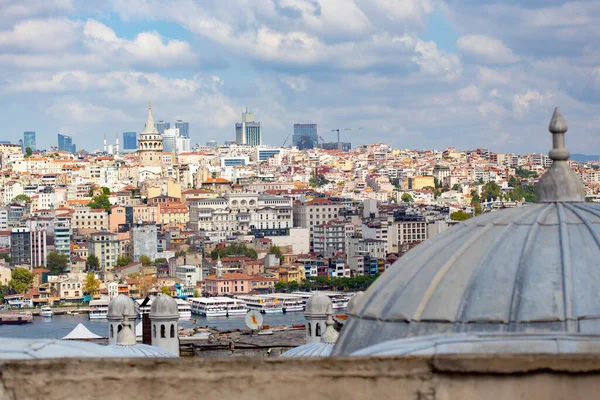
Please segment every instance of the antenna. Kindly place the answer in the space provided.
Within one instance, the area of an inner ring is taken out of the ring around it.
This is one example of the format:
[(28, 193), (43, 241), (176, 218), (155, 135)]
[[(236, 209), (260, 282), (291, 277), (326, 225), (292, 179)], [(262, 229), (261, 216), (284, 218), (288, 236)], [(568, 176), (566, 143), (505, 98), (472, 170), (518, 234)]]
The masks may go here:
[(247, 327), (252, 330), (259, 330), (263, 325), (263, 318), (261, 314), (257, 311), (255, 310), (251, 310), (246, 314), (245, 321)]

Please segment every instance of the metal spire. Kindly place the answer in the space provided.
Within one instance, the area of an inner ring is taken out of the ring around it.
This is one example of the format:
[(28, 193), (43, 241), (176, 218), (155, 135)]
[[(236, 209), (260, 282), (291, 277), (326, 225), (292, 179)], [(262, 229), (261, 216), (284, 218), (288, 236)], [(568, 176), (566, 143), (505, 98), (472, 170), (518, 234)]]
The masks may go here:
[(585, 201), (585, 189), (581, 180), (577, 174), (571, 169), (568, 163), (570, 153), (565, 147), (565, 134), (568, 128), (565, 119), (560, 112), (559, 108), (556, 107), (549, 125), (549, 130), (552, 134), (553, 138), (553, 147), (548, 156), (554, 161), (551, 168), (544, 174), (537, 184), (536, 191), (537, 202), (581, 202)]

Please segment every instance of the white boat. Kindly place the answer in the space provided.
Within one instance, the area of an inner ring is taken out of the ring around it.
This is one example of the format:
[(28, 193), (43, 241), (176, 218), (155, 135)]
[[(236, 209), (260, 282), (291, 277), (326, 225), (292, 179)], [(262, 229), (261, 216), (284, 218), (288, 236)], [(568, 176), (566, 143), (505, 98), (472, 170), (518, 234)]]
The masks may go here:
[(44, 317), (52, 317), (53, 313), (51, 308), (49, 307), (42, 307), (41, 310), (41, 316)]
[(284, 313), (293, 312), (297, 312), (304, 311), (305, 307), (305, 298), (291, 294), (277, 293), (269, 294), (262, 296), (275, 299), (280, 303), (282, 303), (282, 308)]
[(107, 297), (95, 300), (91, 300), (89, 304), (89, 319), (106, 319), (109, 305), (110, 301)]
[(255, 310), (261, 313), (266, 314), (283, 314), (283, 303), (276, 298), (272, 298), (265, 295), (241, 295), (235, 297), (238, 299), (243, 300), (246, 304), (249, 310)]
[[(178, 306), (179, 316), (180, 319), (190, 319), (192, 314), (191, 310), (191, 306), (189, 302), (178, 298), (175, 298)], [(139, 314), (149, 314), (151, 310), (151, 306), (154, 296), (151, 296), (148, 302), (145, 306), (141, 306), (145, 299), (135, 299), (136, 304), (137, 302)]]
[(222, 317), (238, 315), (244, 315), (247, 313), (248, 309), (243, 301), (236, 299), (225, 297), (208, 297), (210, 298), (201, 297), (199, 298), (188, 298), (191, 305), (191, 310), (193, 314), (201, 315), (207, 317)]
[(316, 292), (294, 292), (290, 295), (298, 296), (304, 298), (305, 303), (313, 294), (318, 293), (324, 294), (331, 298), (332, 304), (332, 309), (339, 309), (346, 308), (351, 295), (345, 293), (329, 291), (320, 291)]

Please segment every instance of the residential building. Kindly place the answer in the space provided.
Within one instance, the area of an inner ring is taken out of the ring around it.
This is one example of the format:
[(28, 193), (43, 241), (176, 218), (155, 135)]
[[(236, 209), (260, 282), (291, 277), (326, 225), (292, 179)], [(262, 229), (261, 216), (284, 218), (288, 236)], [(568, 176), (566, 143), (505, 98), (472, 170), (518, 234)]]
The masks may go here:
[(332, 256), (345, 253), (346, 237), (346, 233), (345, 224), (340, 222), (332, 222), (334, 221), (314, 226), (313, 235), (313, 252), (325, 256)]
[(80, 206), (75, 208), (75, 211), (71, 218), (71, 228), (79, 230), (91, 229), (94, 230), (108, 230), (109, 227), (108, 214), (105, 209), (92, 209), (86, 206)]
[(262, 137), (261, 126), (260, 122), (254, 122), (254, 114), (248, 112), (247, 107), (246, 110), (242, 115), (242, 123), (235, 123), (236, 133), (236, 142), (240, 144), (252, 146), (257, 146), (262, 145)]
[(157, 225), (153, 223), (135, 223), (132, 229), (132, 255), (135, 262), (139, 261), (140, 257), (144, 255), (148, 256), (152, 261), (158, 258), (158, 238)]
[(99, 260), (99, 266), (101, 271), (106, 272), (110, 271), (116, 266), (117, 259), (120, 253), (120, 244), (116, 234), (109, 232), (97, 232), (90, 235), (88, 242), (88, 257), (93, 254), (97, 256)]
[(29, 266), (31, 265), (31, 245), (30, 228), (13, 228), (11, 232), (11, 265), (18, 266), (24, 265)]
[(302, 202), (296, 202), (293, 207), (294, 223), (296, 227), (308, 228), (310, 232), (310, 248), (312, 252), (314, 249), (313, 245), (314, 239), (314, 227), (320, 225), (325, 224), (331, 221), (338, 219), (343, 206), (340, 202), (322, 198), (317, 198)]
[(365, 256), (367, 255), (371, 258), (376, 259), (382, 259), (386, 257), (386, 252), (387, 242), (381, 240), (360, 238), (358, 237), (347, 238), (347, 255), (348, 259), (352, 257), (359, 256)]
[(421, 242), (427, 240), (429, 236), (428, 222), (426, 221), (425, 217), (419, 214), (414, 214), (406, 213), (406, 211), (400, 211), (394, 215), (392, 223), (388, 230), (388, 237), (387, 244), (388, 252), (393, 253), (399, 252), (403, 245)]
[(204, 280), (204, 285), (206, 293), (210, 295), (226, 295), (247, 294), (251, 292), (252, 286), (253, 276), (239, 273), (225, 273), (221, 274), (207, 276)]

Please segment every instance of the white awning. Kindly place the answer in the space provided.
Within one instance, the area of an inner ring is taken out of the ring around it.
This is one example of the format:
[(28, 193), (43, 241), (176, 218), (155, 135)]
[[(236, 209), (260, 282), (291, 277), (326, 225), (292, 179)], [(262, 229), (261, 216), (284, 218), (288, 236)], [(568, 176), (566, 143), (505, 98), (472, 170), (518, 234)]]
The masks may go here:
[(68, 340), (74, 340), (97, 339), (104, 338), (92, 332), (81, 323), (79, 323), (70, 333), (62, 338)]

